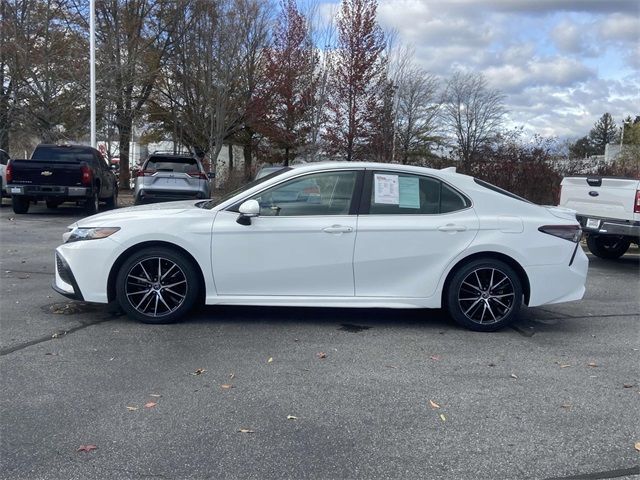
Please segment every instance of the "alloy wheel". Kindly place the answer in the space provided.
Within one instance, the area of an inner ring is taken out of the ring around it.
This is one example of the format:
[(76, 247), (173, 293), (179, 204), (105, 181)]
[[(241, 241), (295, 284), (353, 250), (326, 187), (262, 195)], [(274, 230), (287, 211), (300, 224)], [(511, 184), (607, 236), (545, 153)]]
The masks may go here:
[(187, 277), (178, 264), (166, 258), (158, 256), (154, 256), (143, 259), (132, 266), (126, 277), (125, 292), (128, 303), (138, 312), (145, 316), (155, 318), (166, 316), (174, 312), (184, 303), (188, 290)]
[(497, 323), (509, 315), (514, 306), (515, 296), (514, 286), (508, 275), (496, 268), (483, 267), (471, 271), (463, 280), (458, 291), (458, 303), (461, 311), (472, 322), (485, 325)]

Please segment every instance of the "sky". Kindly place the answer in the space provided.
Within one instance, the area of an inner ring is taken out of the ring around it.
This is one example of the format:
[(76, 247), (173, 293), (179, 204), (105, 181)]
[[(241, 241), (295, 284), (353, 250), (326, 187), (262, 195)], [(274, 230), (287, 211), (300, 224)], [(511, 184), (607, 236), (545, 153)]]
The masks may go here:
[[(395, 31), (399, 44), (412, 46), (415, 64), (445, 80), (455, 69), (483, 73), (490, 87), (503, 91), (508, 112), (508, 126), (523, 126), (531, 133), (573, 139), (586, 135), (603, 113), (610, 112), (619, 127), (625, 117), (640, 115), (640, 0), (378, 0), (378, 20), (384, 31)], [(320, 12), (335, 19), (338, 1), (321, 2)]]

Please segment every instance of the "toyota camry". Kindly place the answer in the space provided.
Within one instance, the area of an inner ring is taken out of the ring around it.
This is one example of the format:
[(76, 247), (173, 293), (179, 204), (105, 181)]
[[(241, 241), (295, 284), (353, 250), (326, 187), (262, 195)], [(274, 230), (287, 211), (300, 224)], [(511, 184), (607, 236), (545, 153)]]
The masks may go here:
[(334, 162), (283, 168), (219, 199), (181, 202), (126, 208), (91, 216), (74, 223), (63, 236), (64, 243), (56, 249), (54, 289), (65, 296), (89, 302), (117, 302), (129, 317), (148, 323), (168, 323), (184, 318), (196, 303), (236, 305), (411, 308), (445, 308), (453, 320), (472, 330), (492, 331), (514, 322), (522, 305), (534, 306), (578, 300), (584, 295), (588, 261), (580, 246), (581, 230), (572, 210), (539, 206), (481, 180), (456, 173), (454, 168), (440, 170), (391, 164)]

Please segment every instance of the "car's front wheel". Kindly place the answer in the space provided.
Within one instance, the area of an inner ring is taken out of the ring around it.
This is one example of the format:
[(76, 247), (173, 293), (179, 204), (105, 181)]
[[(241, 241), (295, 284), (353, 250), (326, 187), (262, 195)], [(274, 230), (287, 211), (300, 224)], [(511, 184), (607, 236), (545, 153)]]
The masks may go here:
[(508, 325), (514, 321), (518, 314), (522, 301), (522, 286), (518, 274), (508, 265), (501, 261), (493, 259), (480, 259), (469, 262), (456, 271), (448, 285), (448, 289), (446, 293), (446, 304), (450, 315), (456, 322), (465, 327), (477, 331), (495, 331)]
[(616, 259), (622, 256), (628, 249), (630, 245), (630, 241), (622, 236), (606, 235), (589, 235), (587, 238), (587, 245), (590, 251), (596, 256), (605, 259)]
[(200, 284), (196, 269), (191, 260), (179, 251), (164, 247), (152, 247), (137, 252), (125, 261), (119, 271), (116, 281), (116, 297), (121, 307), (129, 316), (142, 322), (155, 324), (170, 323), (177, 321), (191, 310), (194, 305), (199, 294)]

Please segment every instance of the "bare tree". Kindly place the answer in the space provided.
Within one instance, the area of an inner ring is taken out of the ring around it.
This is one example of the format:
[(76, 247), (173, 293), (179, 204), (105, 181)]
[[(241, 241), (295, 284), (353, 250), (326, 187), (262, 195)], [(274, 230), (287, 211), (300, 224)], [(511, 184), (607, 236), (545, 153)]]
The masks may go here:
[(486, 146), (494, 140), (502, 125), (506, 111), (504, 107), (504, 95), (497, 90), (488, 89), (486, 80), (481, 74), (456, 72), (447, 83), (442, 104), (444, 122), (454, 131), (456, 139), (456, 146), (461, 160), (466, 164), (478, 154), (482, 147)]
[(170, 46), (175, 39), (174, 32), (179, 12), (184, 11), (189, 0), (97, 0), (96, 5), (97, 34), (102, 74), (100, 93), (102, 99), (114, 105), (115, 111), (114, 119), (119, 133), (120, 177), (121, 184), (125, 188), (129, 185), (130, 173), (129, 145), (132, 137), (134, 123), (139, 117), (157, 81)]
[(439, 104), (436, 97), (438, 88), (438, 81), (435, 77), (416, 67), (404, 69), (403, 74), (398, 80), (396, 129), (398, 142), (397, 147), (402, 164), (408, 163), (410, 159), (424, 157), (429, 151), (431, 145), (438, 142), (439, 138), (436, 133)]
[(48, 142), (69, 138), (74, 139), (85, 134), (88, 116), (85, 92), (88, 77), (86, 40), (75, 16), (71, 12), (69, 2), (64, 0), (15, 0), (2, 2), (2, 24), (0, 62), (2, 66), (2, 99), (0, 103), (0, 115), (7, 116), (2, 129), (3, 145), (8, 143), (8, 129), (19, 120), (22, 130), (31, 134), (41, 141)]

